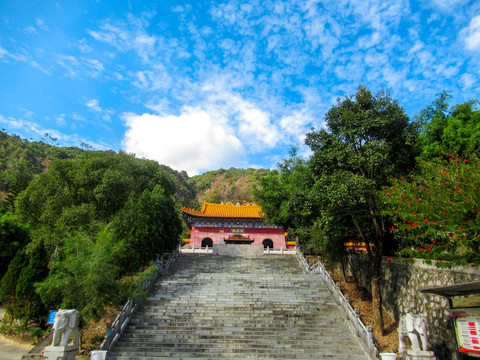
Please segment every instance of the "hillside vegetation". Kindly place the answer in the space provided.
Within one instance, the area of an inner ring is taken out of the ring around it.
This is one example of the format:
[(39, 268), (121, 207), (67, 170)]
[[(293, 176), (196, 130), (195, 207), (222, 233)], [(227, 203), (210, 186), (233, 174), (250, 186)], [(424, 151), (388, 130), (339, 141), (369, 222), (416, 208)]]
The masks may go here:
[(262, 169), (241, 169), (231, 168), (227, 170), (223, 169), (207, 172), (201, 175), (195, 176), (189, 179), (188, 183), (192, 184), (196, 194), (195, 201), (201, 205), (204, 201), (216, 203), (231, 201), (234, 202), (254, 202), (252, 190), (252, 186), (258, 183), (259, 178), (266, 176), (270, 170)]
[[(159, 164), (160, 168), (171, 176), (176, 188), (174, 197), (178, 204), (191, 208), (199, 208), (205, 201), (212, 202), (241, 201), (253, 201), (252, 185), (258, 183), (258, 179), (267, 175), (270, 170), (262, 169), (239, 169), (233, 168), (210, 171), (190, 178), (185, 171), (177, 171), (165, 165)], [(30, 181), (36, 175), (46, 172), (50, 164), (55, 160), (81, 159), (87, 151), (76, 147), (62, 148), (42, 141), (38, 142), (25, 140), (16, 135), (10, 135), (0, 130), (0, 202), (15, 186), (15, 182), (19, 180), (19, 177), (27, 175)], [(50, 137), (46, 134), (46, 140), (56, 141)]]
[(0, 132), (0, 249), (0, 301), (7, 311), (0, 332), (25, 331), (35, 329), (36, 335), (44, 327), (48, 310), (59, 308), (77, 308), (87, 321), (99, 319), (107, 309), (115, 309), (129, 298), (139, 296), (138, 284), (153, 270), (148, 267), (161, 255), (169, 252), (179, 244), (180, 235), (185, 228), (180, 216), (179, 205), (199, 209), (204, 201), (253, 201), (251, 188), (268, 170), (223, 169), (190, 178), (185, 171), (180, 172), (151, 160), (139, 159), (132, 155), (110, 151), (89, 151), (76, 148), (62, 148), (42, 142), (29, 141)]
[[(70, 159), (77, 158), (83, 154), (84, 150), (75, 147), (63, 148), (51, 145), (45, 142), (38, 142), (25, 140), (16, 135), (8, 135), (5, 131), (0, 131), (0, 195), (4, 195), (6, 191), (14, 185), (15, 178), (20, 172), (25, 171), (32, 176), (46, 171), (49, 164), (56, 159)], [(49, 137), (50, 140), (56, 140)]]

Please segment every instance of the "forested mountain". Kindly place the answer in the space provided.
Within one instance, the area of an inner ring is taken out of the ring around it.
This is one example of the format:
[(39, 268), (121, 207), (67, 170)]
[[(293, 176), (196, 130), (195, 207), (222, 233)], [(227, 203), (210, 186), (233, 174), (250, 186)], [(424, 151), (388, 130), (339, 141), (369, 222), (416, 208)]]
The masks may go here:
[[(0, 131), (0, 195), (2, 195), (15, 184), (15, 178), (20, 172), (24, 171), (31, 175), (39, 174), (46, 171), (49, 163), (56, 159), (68, 159), (77, 158), (83, 154), (84, 150), (75, 147), (63, 148), (51, 145), (45, 142), (38, 142), (25, 140), (16, 135), (8, 135), (5, 131)], [(47, 133), (44, 138), (53, 141), (57, 139), (49, 137)]]
[[(269, 171), (264, 169), (239, 169), (231, 168), (227, 170), (221, 169), (209, 172), (189, 178), (185, 171), (177, 171), (165, 165), (159, 164), (160, 168), (171, 175), (176, 187), (175, 198), (178, 204), (192, 208), (199, 208), (204, 201), (214, 202), (229, 201), (253, 201), (251, 186), (257, 182), (259, 177), (267, 175)], [(0, 200), (15, 187), (16, 180), (24, 184), (26, 174), (30, 179), (35, 175), (46, 172), (50, 163), (57, 159), (78, 159), (85, 155), (86, 150), (74, 147), (62, 148), (43, 142), (38, 142), (25, 140), (16, 135), (10, 135), (0, 130)], [(56, 139), (49, 137), (46, 133), (46, 140), (55, 141)]]
[(195, 176), (189, 179), (188, 183), (192, 184), (195, 191), (197, 203), (201, 204), (205, 201), (217, 203), (229, 201), (236, 202), (253, 202), (252, 186), (258, 183), (258, 179), (267, 175), (270, 170), (262, 169), (241, 169), (231, 168), (227, 170), (223, 169), (207, 172), (201, 175)]

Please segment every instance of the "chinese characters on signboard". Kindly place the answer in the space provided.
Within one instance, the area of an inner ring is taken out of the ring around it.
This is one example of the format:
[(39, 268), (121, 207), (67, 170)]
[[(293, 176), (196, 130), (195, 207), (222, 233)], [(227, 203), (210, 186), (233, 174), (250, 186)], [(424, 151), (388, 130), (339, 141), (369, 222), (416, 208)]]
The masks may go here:
[(463, 309), (455, 309), (452, 311), (455, 322), (455, 327), (459, 351), (465, 353), (480, 354), (480, 308), (465, 308)]
[(47, 324), (54, 324), (56, 315), (58, 311), (59, 310), (50, 310), (48, 315), (48, 319)]

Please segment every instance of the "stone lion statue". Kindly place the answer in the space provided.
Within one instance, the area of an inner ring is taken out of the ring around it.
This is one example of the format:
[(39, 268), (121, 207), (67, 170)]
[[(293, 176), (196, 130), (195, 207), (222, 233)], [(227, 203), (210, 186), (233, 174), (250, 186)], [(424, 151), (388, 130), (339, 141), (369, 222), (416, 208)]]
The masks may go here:
[(78, 310), (72, 309), (74, 310), (59, 310), (56, 315), (54, 322), (53, 329), (54, 330), (52, 346), (67, 346), (69, 343), (69, 339), (70, 335), (73, 335), (73, 345), (79, 346), (80, 333), (79, 328), (80, 316)]

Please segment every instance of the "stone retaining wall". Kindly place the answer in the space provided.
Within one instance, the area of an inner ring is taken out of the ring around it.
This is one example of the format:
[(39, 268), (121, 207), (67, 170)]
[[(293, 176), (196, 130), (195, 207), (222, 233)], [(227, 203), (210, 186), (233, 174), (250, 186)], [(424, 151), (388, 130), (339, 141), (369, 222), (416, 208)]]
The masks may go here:
[[(382, 276), (381, 281), (382, 297), (384, 308), (398, 322), (400, 318), (408, 312), (427, 316), (429, 329), (429, 341), (430, 349), (436, 352), (437, 359), (458, 359), (453, 321), (450, 315), (448, 300), (442, 296), (419, 293), (419, 289), (457, 284), (471, 281), (480, 280), (480, 270), (476, 267), (459, 266), (452, 269), (440, 269), (433, 265), (424, 264), (421, 260), (408, 261), (397, 259), (390, 261), (384, 258), (382, 266)], [(362, 255), (353, 255), (350, 260), (350, 271), (354, 271), (359, 281), (371, 292), (371, 268), (367, 257)]]

